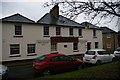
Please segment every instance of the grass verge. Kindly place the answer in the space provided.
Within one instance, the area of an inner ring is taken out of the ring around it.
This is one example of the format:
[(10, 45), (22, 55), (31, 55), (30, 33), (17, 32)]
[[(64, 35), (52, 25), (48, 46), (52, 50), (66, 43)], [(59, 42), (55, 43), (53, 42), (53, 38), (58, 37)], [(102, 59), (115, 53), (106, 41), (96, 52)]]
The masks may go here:
[(76, 71), (63, 73), (50, 76), (44, 77), (42, 77), (31, 79), (28, 80), (60, 80), (58, 79), (63, 80), (120, 80), (120, 61), (115, 61), (117, 62), (113, 62), (111, 63), (105, 64), (98, 66), (89, 67), (82, 70), (78, 70)]

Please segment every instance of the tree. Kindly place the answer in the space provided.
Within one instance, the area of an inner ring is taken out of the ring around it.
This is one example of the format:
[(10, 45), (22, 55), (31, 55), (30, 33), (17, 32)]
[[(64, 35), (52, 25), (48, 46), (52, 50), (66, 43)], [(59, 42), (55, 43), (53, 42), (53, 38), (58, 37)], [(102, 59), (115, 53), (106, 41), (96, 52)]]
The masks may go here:
[[(120, 16), (120, 0), (89, 0), (84, 2), (76, 0), (77, 1), (73, 0), (69, 1), (71, 0), (51, 0), (51, 3), (48, 2), (44, 4), (46, 5), (43, 6), (47, 7), (45, 6), (55, 5), (57, 4), (62, 5), (63, 8), (64, 9), (59, 11), (65, 16), (69, 18), (74, 20), (75, 19), (77, 18), (79, 14), (83, 14), (84, 13), (87, 17), (85, 18), (89, 19), (89, 22), (93, 22), (95, 19), (96, 21), (96, 24), (101, 23), (99, 22), (103, 20), (102, 19), (108, 18), (109, 20), (105, 23), (109, 23), (113, 21), (112, 20), (115, 18), (119, 19), (117, 20), (117, 24), (115, 25), (118, 25)], [(97, 18), (97, 21), (96, 18), (96, 17), (100, 17), (99, 18), (99, 19)]]

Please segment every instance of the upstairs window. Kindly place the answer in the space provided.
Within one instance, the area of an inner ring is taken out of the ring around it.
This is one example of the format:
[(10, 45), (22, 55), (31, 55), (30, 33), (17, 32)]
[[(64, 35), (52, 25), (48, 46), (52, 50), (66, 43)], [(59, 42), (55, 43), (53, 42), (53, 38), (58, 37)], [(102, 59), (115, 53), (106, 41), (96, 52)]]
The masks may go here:
[(93, 37), (96, 37), (96, 30), (93, 30)]
[(61, 35), (61, 28), (60, 27), (56, 27), (56, 35)]
[(44, 33), (44, 37), (45, 36), (47, 35), (48, 37), (49, 33), (49, 26), (44, 26), (44, 31), (43, 29)]
[(79, 36), (82, 36), (82, 29), (78, 29)]
[(20, 25), (15, 25), (15, 35), (19, 35), (17, 36), (22, 35), (22, 26)]
[(111, 38), (111, 34), (106, 34), (107, 39), (108, 38)]
[(73, 28), (69, 28), (69, 32), (70, 36), (73, 36)]

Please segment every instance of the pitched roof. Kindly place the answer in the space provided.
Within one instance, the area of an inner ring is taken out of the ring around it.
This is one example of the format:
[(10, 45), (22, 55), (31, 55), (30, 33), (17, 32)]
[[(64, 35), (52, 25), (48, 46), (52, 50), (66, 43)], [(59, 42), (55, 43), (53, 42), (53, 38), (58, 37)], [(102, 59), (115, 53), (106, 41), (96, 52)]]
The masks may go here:
[(99, 27), (92, 24), (88, 22), (84, 22), (80, 24), (82, 25), (82, 26), (91, 28), (92, 29), (101, 29)]
[(34, 23), (36, 22), (28, 18), (21, 15), (22, 14), (16, 13), (18, 14), (14, 14), (14, 15), (3, 18), (2, 17), (2, 22), (17, 22), (30, 23)]
[(83, 26), (76, 22), (64, 17), (60, 15), (57, 17), (56, 17), (52, 14), (48, 13), (44, 15), (41, 19), (36, 22), (40, 24), (51, 25), (64, 26), (68, 27), (66, 26), (72, 27), (76, 27), (85, 28)]
[(111, 29), (107, 27), (101, 27), (103, 35), (105, 33), (117, 33)]

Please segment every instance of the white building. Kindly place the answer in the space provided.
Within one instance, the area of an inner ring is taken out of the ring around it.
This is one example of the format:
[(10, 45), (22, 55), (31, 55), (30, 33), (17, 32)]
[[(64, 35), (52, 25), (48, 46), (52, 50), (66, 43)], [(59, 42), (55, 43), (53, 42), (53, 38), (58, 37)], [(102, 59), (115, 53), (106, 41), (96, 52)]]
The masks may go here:
[(41, 19), (36, 22), (33, 21), (19, 14), (15, 14), (11, 16), (3, 18), (2, 21), (2, 30), (3, 34), (2, 35), (2, 59), (3, 61), (7, 61), (22, 60), (31, 59), (35, 58), (44, 54), (46, 54), (52, 51), (58, 51), (59, 53), (68, 54), (66, 55), (83, 54), (88, 49), (101, 48), (103, 47), (102, 42), (102, 29), (101, 31), (98, 27), (86, 22), (80, 24), (66, 18), (60, 15), (59, 14), (59, 8), (56, 4), (56, 6), (54, 6), (50, 12), (50, 13), (45, 14)]

